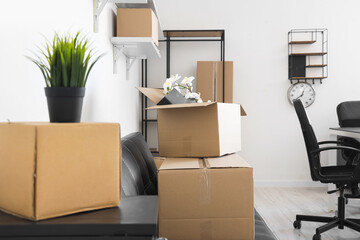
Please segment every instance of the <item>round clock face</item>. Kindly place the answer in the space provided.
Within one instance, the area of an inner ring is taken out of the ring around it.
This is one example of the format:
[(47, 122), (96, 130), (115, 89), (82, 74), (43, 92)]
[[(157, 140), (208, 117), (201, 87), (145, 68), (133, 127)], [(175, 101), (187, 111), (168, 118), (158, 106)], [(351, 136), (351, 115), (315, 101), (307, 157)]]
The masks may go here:
[(305, 107), (307, 107), (311, 105), (315, 100), (315, 91), (313, 87), (309, 83), (301, 82), (302, 83), (298, 83), (291, 85), (288, 91), (288, 96), (289, 100), (293, 105), (293, 100), (298, 99), (300, 99)]

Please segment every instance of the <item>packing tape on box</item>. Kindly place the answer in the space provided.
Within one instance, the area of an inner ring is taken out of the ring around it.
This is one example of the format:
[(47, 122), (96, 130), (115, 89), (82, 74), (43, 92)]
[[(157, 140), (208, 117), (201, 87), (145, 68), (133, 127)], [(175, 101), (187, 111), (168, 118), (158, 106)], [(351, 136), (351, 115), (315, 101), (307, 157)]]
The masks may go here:
[(199, 181), (200, 185), (200, 192), (199, 190), (200, 196), (200, 203), (203, 204), (207, 204), (209, 203), (211, 198), (210, 193), (211, 188), (209, 187), (211, 186), (210, 181), (210, 176), (208, 173), (208, 169), (207, 167), (204, 159), (199, 159), (200, 173), (200, 177)]

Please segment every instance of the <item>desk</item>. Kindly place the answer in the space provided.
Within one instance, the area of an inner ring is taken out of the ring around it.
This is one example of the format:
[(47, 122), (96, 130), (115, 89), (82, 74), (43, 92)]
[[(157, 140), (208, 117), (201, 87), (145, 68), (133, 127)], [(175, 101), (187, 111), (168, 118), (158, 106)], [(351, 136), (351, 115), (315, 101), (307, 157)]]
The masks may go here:
[(114, 240), (146, 240), (155, 239), (157, 235), (158, 221), (158, 196), (135, 196), (121, 199), (121, 203), (119, 207), (112, 208), (71, 215), (69, 216), (34, 222), (22, 219), (0, 212), (0, 239), (19, 240), (48, 240), (52, 239), (61, 240)]
[(344, 127), (342, 128), (330, 128), (329, 133), (333, 135), (342, 136), (347, 137), (356, 138), (360, 139), (360, 127)]
[[(360, 139), (360, 127), (345, 127), (341, 128), (330, 128), (329, 131), (331, 140), (336, 141), (338, 136), (347, 137), (358, 139)], [(337, 195), (335, 194), (330, 194), (329, 197), (329, 209), (330, 211), (334, 211), (337, 207)], [(328, 164), (331, 165), (337, 165), (337, 155), (336, 151), (332, 151), (328, 156)], [(335, 185), (333, 184), (329, 184), (329, 190), (333, 190), (335, 189)]]

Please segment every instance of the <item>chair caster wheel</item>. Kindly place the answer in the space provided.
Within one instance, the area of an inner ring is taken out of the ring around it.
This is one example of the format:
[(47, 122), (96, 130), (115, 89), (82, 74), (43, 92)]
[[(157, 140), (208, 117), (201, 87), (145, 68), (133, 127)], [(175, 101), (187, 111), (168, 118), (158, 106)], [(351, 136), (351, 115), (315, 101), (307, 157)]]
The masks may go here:
[(321, 235), (320, 234), (316, 234), (313, 236), (313, 240), (321, 240)]
[(296, 229), (300, 229), (301, 227), (301, 221), (299, 220), (295, 220), (293, 224), (294, 228)]

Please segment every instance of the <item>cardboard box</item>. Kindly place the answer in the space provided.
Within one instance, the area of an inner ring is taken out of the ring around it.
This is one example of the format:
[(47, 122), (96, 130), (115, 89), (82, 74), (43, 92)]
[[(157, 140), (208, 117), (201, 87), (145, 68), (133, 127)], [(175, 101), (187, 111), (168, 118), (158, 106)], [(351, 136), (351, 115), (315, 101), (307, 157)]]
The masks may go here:
[[(197, 61), (197, 78), (196, 82), (197, 92), (201, 92), (201, 97), (204, 102), (210, 100), (212, 101), (223, 102), (223, 62), (219, 61)], [(225, 103), (233, 103), (233, 61), (225, 61)]]
[(79, 212), (116, 206), (120, 203), (120, 162), (121, 154), (120, 129), (119, 124), (103, 123), (0, 123), (0, 209), (8, 213), (31, 220), (39, 220), (66, 215)]
[(236, 152), (241, 150), (241, 108), (239, 104), (217, 103), (212, 102), (208, 103), (177, 104), (154, 106), (147, 109), (158, 109), (158, 137), (159, 155), (163, 157), (215, 157)]
[(155, 44), (158, 46), (158, 20), (152, 9), (148, 8), (117, 8), (117, 32), (116, 37), (152, 37)]
[(154, 161), (157, 168), (158, 169), (159, 169), (165, 159), (164, 157), (154, 157)]
[(159, 212), (159, 236), (168, 238), (168, 240), (202, 240), (206, 239), (219, 240), (229, 239), (250, 240), (254, 240), (254, 208), (253, 185), (253, 169), (241, 157), (236, 154), (232, 154), (218, 158), (166, 158), (159, 170), (158, 176)]
[[(241, 150), (241, 116), (246, 116), (244, 109), (238, 104), (221, 103), (211, 102), (203, 103), (177, 104), (159, 105), (147, 108), (147, 110), (158, 110), (158, 139), (159, 155), (163, 157), (215, 157), (236, 152)], [(165, 95), (161, 89), (141, 88), (137, 88), (147, 97), (157, 105)]]

